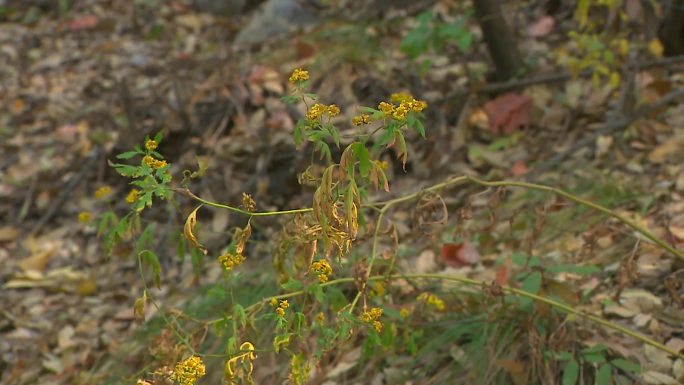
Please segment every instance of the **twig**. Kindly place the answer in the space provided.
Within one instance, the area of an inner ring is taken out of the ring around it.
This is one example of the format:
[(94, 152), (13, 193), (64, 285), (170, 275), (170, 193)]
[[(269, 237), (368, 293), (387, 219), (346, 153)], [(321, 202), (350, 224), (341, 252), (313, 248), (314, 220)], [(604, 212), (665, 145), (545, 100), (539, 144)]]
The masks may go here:
[[(555, 83), (569, 80), (574, 76), (568, 72), (562, 72), (530, 78), (526, 78), (512, 81), (487, 84), (480, 88), (476, 88), (471, 91), (488, 94), (504, 92), (539, 84)], [(667, 66), (674, 64), (684, 63), (684, 55), (659, 59), (643, 63), (636, 62), (626, 65), (630, 69), (643, 69)], [(434, 101), (434, 103), (438, 103), (464, 96), (472, 92), (468, 89), (458, 89)], [(580, 77), (590, 77), (595, 72), (590, 69), (582, 70), (578, 75)]]
[(81, 166), (81, 168), (77, 174), (72, 175), (68, 182), (63, 187), (57, 200), (53, 203), (45, 214), (39, 220), (30, 233), (34, 235), (38, 233), (43, 227), (55, 214), (63, 205), (67, 201), (75, 187), (82, 181), (85, 176), (91, 169), (96, 160), (99, 156), (99, 148), (95, 147), (88, 156)]
[[(684, 359), (684, 355), (640, 333), (596, 315), (576, 309), (569, 305), (529, 292), (507, 286), (502, 286), (502, 290), (507, 293), (526, 298), (549, 305), (563, 312), (579, 318), (583, 318), (605, 327), (629, 336), (678, 358)], [(468, 285), (482, 287), (483, 281), (463, 277), (440, 274), (434, 274), (425, 273), (421, 274), (411, 274), (386, 276), (382, 275), (368, 277), (367, 281), (374, 281), (392, 279), (403, 279), (407, 278), (416, 279), (434, 279), (446, 281), (453, 281)], [(262, 307), (273, 299), (282, 300), (296, 297), (309, 292), (305, 289), (284, 294), (268, 297), (246, 308), (245, 311), (248, 314), (254, 310)], [(347, 277), (333, 280), (319, 285), (324, 287), (346, 283), (353, 283), (357, 280), (352, 277)], [(226, 317), (207, 321), (208, 325), (215, 324), (219, 322), (225, 321)]]
[(542, 164), (537, 166), (526, 175), (526, 179), (531, 180), (529, 179), (554, 167), (579, 150), (595, 142), (598, 136), (611, 135), (622, 129), (626, 128), (635, 121), (648, 115), (670, 103), (680, 98), (684, 97), (684, 87), (669, 93), (657, 101), (640, 107), (630, 114), (624, 117), (620, 118), (608, 123), (603, 127), (591, 135), (587, 135), (580, 139), (570, 148), (545, 160)]

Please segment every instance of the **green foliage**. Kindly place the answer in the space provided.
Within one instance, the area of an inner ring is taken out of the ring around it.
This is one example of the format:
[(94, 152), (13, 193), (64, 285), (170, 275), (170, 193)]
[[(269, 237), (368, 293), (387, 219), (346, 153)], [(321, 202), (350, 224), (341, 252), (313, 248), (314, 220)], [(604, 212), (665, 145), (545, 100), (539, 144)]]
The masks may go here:
[[(437, 19), (432, 11), (426, 11), (416, 17), (416, 25), (402, 40), (401, 45), (401, 49), (410, 59), (417, 59), (422, 55), (431, 51), (440, 52), (448, 45), (453, 44), (462, 52), (467, 52), (472, 44), (472, 35), (469, 30), (467, 24), (469, 15), (465, 15), (453, 23), (447, 23)], [(430, 65), (429, 60), (422, 63), (426, 69)]]
[[(300, 149), (305, 145), (327, 162), (322, 168), (309, 167), (299, 179), (315, 186), (311, 208), (259, 213), (252, 197), (244, 193), (241, 208), (205, 200), (189, 192), (187, 181), (203, 176), (207, 165), (198, 159), (198, 172), (183, 172), (186, 195), (196, 202), (175, 245), (182, 262), (189, 253), (196, 277), (203, 277), (207, 254), (215, 259), (224, 272), (181, 310), (162, 312), (153, 323), (166, 332), (163, 347), (173, 346), (174, 353), (154, 352), (159, 364), (169, 366), (189, 356), (221, 360), (226, 383), (251, 383), (257, 352), (288, 371), (287, 377), (295, 384), (305, 384), (313, 367), (352, 345), (362, 346), (361, 361), (366, 362), (395, 356), (409, 359), (402, 373), (408, 382), (418, 372), (430, 373), (445, 365), (438, 357), (451, 357), (450, 377), (462, 376), (478, 383), (488, 380), (505, 382), (521, 374), (509, 368), (549, 365), (562, 377), (562, 384), (576, 384), (586, 367), (592, 372), (598, 384), (609, 384), (616, 371), (638, 372), (641, 367), (613, 355), (600, 343), (587, 348), (572, 340), (559, 347), (544, 343), (534, 347), (519, 341), (545, 341), (542, 337), (571, 325), (569, 314), (578, 317), (571, 304), (552, 290), (556, 274), (569, 273), (585, 277), (600, 271), (596, 266), (560, 263), (519, 251), (508, 256), (517, 269), (510, 285), (437, 275), (404, 273), (396, 260), (407, 255), (394, 226), (387, 226), (386, 212), (396, 204), (420, 200), (464, 180), (492, 188), (497, 184), (463, 176), (386, 202), (369, 203), (368, 192), (390, 191), (390, 181), (379, 155), (392, 147), (403, 164), (410, 160), (405, 135), (410, 131), (426, 136), (421, 114), (428, 104), (405, 94), (394, 94), (374, 108), (364, 106), (352, 121), (356, 134), (341, 139), (339, 121), (331, 119), (340, 113), (338, 106), (322, 104), (316, 95), (305, 91), (309, 72), (299, 69), (292, 74), (293, 92), (282, 100), (308, 109), (295, 126), (293, 140)], [(152, 249), (157, 228), (151, 224), (141, 228), (141, 213), (157, 199), (178, 203), (172, 192), (172, 177), (167, 163), (156, 149), (161, 140), (159, 133), (154, 139), (146, 138), (144, 146), (121, 154), (116, 158), (127, 163), (109, 163), (137, 189), (126, 198), (131, 211), (119, 219), (113, 211), (103, 213), (97, 228), (108, 251), (121, 241), (130, 241), (137, 256), (141, 279), (161, 288), (164, 283), (161, 261)], [(258, 278), (241, 265), (254, 259), (246, 247), (252, 233), (252, 223), (269, 214), (290, 217), (273, 243), (273, 271), (259, 268)], [(208, 208), (226, 210), (248, 217), (246, 225), (235, 229), (230, 243), (220, 250), (207, 250), (199, 239), (197, 212)], [(436, 48), (465, 32), (465, 23), (459, 27), (440, 24), (422, 14), (408, 46), (418, 53), (421, 43)], [(480, 289), (447, 290), (436, 284), (433, 291), (422, 279), (454, 280)], [(134, 305), (135, 316), (144, 316), (145, 303), (157, 305), (153, 290), (146, 288)], [(531, 363), (511, 362), (507, 370), (489, 357), (510, 357), (520, 352), (537, 360)], [(538, 236), (541, 213), (534, 224), (511, 224), (511, 228)], [(553, 219), (563, 223), (584, 214), (559, 210)], [(503, 149), (518, 139), (512, 136), (492, 145)], [(560, 195), (593, 209), (597, 206), (556, 191)], [(538, 193), (521, 197), (524, 202), (542, 201)], [(602, 194), (620, 198), (622, 191), (608, 188)], [(531, 369), (517, 382), (536, 380)], [(417, 205), (415, 217), (434, 209)], [(549, 187), (527, 184), (533, 190), (549, 193)], [(334, 159), (331, 145), (342, 150), (339, 159)], [(379, 252), (380, 242), (392, 246)], [(396, 281), (418, 279), (402, 286)], [(484, 235), (478, 235), (481, 245), (488, 241)], [(139, 164), (128, 164), (140, 156)], [(487, 209), (496, 209), (492, 200)]]

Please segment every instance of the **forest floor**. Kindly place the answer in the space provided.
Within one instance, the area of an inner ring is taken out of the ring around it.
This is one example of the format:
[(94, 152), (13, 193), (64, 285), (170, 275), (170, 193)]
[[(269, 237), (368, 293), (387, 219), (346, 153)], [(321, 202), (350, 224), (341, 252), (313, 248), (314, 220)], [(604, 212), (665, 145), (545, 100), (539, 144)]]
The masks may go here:
[[(394, 92), (407, 91), (429, 103), (426, 115), (427, 141), (412, 133), (407, 137), (410, 160), (405, 169), (392, 153), (386, 154), (391, 191), (378, 200), (416, 191), (456, 175), (470, 175), (489, 180), (517, 180), (541, 183), (563, 189), (601, 204), (645, 227), (678, 250), (684, 242), (684, 81), (681, 61), (651, 57), (630, 67), (616, 91), (588, 76), (569, 77), (555, 56), (569, 50), (565, 35), (572, 22), (559, 17), (554, 29), (543, 29), (538, 10), (523, 8), (516, 17), (525, 54), (535, 68), (525, 78), (535, 82), (483, 83), (489, 66), (484, 47), (476, 45), (465, 56), (449, 45), (411, 60), (399, 49), (403, 38), (415, 22), (399, 12), (371, 22), (351, 23), (335, 19), (312, 26), (307, 32), (247, 47), (230, 43), (248, 17), (222, 18), (196, 12), (184, 1), (163, 2), (149, 7), (143, 2), (94, 2), (69, 9), (26, 7), (0, 15), (0, 293), (0, 384), (80, 384), (134, 382), (150, 362), (132, 306), (144, 289), (130, 242), (124, 242), (110, 255), (104, 254), (97, 226), (82, 216), (127, 211), (128, 182), (107, 165), (117, 155), (162, 130), (165, 138), (160, 148), (175, 175), (197, 168), (198, 158), (208, 166), (206, 175), (191, 188), (205, 199), (238, 204), (244, 191), (253, 195), (261, 211), (310, 206), (311, 192), (296, 182), (311, 158), (292, 144), (291, 134), (304, 109), (280, 102), (288, 92), (288, 76), (295, 67), (308, 68), (311, 87), (325, 103), (336, 103), (343, 111), (335, 122), (346, 128), (360, 105), (374, 107)], [(410, 237), (411, 206), (398, 210), (392, 217), (408, 250), (401, 265), (417, 273), (450, 272), (482, 280), (507, 282), (516, 267), (500, 257), (517, 249), (540, 258), (542, 265), (592, 266), (588, 273), (556, 275), (561, 297), (583, 296), (577, 307), (648, 336), (677, 352), (684, 348), (684, 318), (679, 281), (683, 263), (614, 219), (589, 212), (549, 195), (466, 186), (441, 194), (451, 218), (420, 237)], [(209, 260), (196, 277), (191, 260), (180, 261), (172, 251), (192, 202), (181, 197), (181, 213), (155, 206), (144, 219), (165, 230), (156, 245), (162, 266), (162, 286), (155, 296), (170, 308), (181, 306), (221, 273), (218, 266)], [(600, 341), (614, 354), (641, 364), (643, 381), (655, 384), (684, 380), (684, 361), (619, 333), (594, 331), (584, 335), (589, 345)], [(220, 211), (206, 211), (201, 237), (210, 250), (227, 245), (231, 228), (243, 222)], [(269, 262), (270, 238), (277, 232), (280, 221), (262, 220), (247, 266), (259, 282), (259, 263)], [(450, 21), (458, 12), (444, 1), (428, 8)], [(347, 383), (368, 383), (359, 370)], [(337, 377), (350, 369), (336, 361)], [(146, 319), (153, 319), (157, 310), (148, 306)]]

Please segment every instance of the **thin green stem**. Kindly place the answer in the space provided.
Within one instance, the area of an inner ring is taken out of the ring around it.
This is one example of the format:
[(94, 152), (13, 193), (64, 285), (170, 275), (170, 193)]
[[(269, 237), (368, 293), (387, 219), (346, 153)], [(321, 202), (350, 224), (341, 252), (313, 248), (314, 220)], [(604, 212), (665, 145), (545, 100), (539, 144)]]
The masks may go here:
[(187, 189), (180, 189), (180, 191), (184, 193), (193, 199), (204, 204), (204, 205), (228, 210), (242, 215), (259, 217), (262, 216), (287, 215), (300, 213), (304, 213), (313, 211), (312, 208), (295, 209), (291, 210), (278, 211), (258, 212), (250, 212), (239, 208), (210, 201), (204, 199), (196, 195)]
[[(535, 301), (549, 305), (563, 312), (577, 317), (586, 319), (607, 328), (631, 337), (666, 353), (678, 358), (684, 359), (684, 355), (638, 332), (618, 324), (605, 319), (597, 315), (591, 314), (560, 302), (529, 292), (507, 286), (502, 286), (502, 290), (507, 293), (521, 297), (528, 298)], [(486, 282), (464, 277), (453, 276), (443, 274), (417, 273), (415, 274), (407, 274), (387, 276), (381, 275), (368, 277), (367, 281), (406, 279), (431, 279), (456, 282), (467, 285), (480, 287)], [(273, 299), (279, 300), (291, 298), (306, 294), (306, 290), (299, 290), (284, 294), (265, 298), (245, 309), (248, 310), (267, 304)], [(354, 278), (349, 277), (332, 280), (319, 285), (323, 287), (355, 282)], [(208, 324), (213, 324), (225, 320), (222, 318), (208, 321)]]
[(612, 217), (616, 219), (642, 235), (646, 238), (678, 258), (684, 260), (684, 254), (666, 242), (660, 239), (645, 227), (640, 225), (626, 217), (610, 209), (554, 187), (544, 185), (525, 182), (507, 181), (496, 181), (490, 182), (481, 180), (470, 176), (465, 177), (472, 182), (483, 186), (494, 187), (504, 186), (507, 187), (519, 187), (549, 192), (556, 194), (581, 205), (588, 207)]

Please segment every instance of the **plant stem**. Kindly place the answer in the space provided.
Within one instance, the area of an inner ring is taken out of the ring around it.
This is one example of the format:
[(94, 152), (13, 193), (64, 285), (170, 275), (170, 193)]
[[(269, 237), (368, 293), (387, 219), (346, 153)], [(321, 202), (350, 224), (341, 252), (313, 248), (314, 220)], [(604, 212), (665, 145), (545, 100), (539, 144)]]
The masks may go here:
[[(538, 302), (546, 304), (568, 314), (585, 319), (633, 338), (680, 359), (684, 359), (684, 355), (638, 332), (603, 318), (597, 315), (591, 314), (560, 302), (529, 292), (507, 286), (501, 286), (502, 290), (507, 293), (521, 297), (525, 297)], [(380, 275), (369, 277), (366, 281), (406, 279), (430, 279), (456, 282), (467, 285), (480, 287), (486, 282), (468, 278), (442, 274), (419, 273), (413, 274), (392, 275), (390, 276)], [(306, 290), (300, 290), (266, 298), (244, 309), (248, 312), (258, 307), (263, 306), (268, 303), (273, 299), (279, 300), (291, 298), (306, 294)], [(347, 277), (333, 280), (319, 285), (323, 287), (355, 282), (355, 278)], [(226, 320), (223, 318), (212, 320), (206, 323), (213, 324)]]

